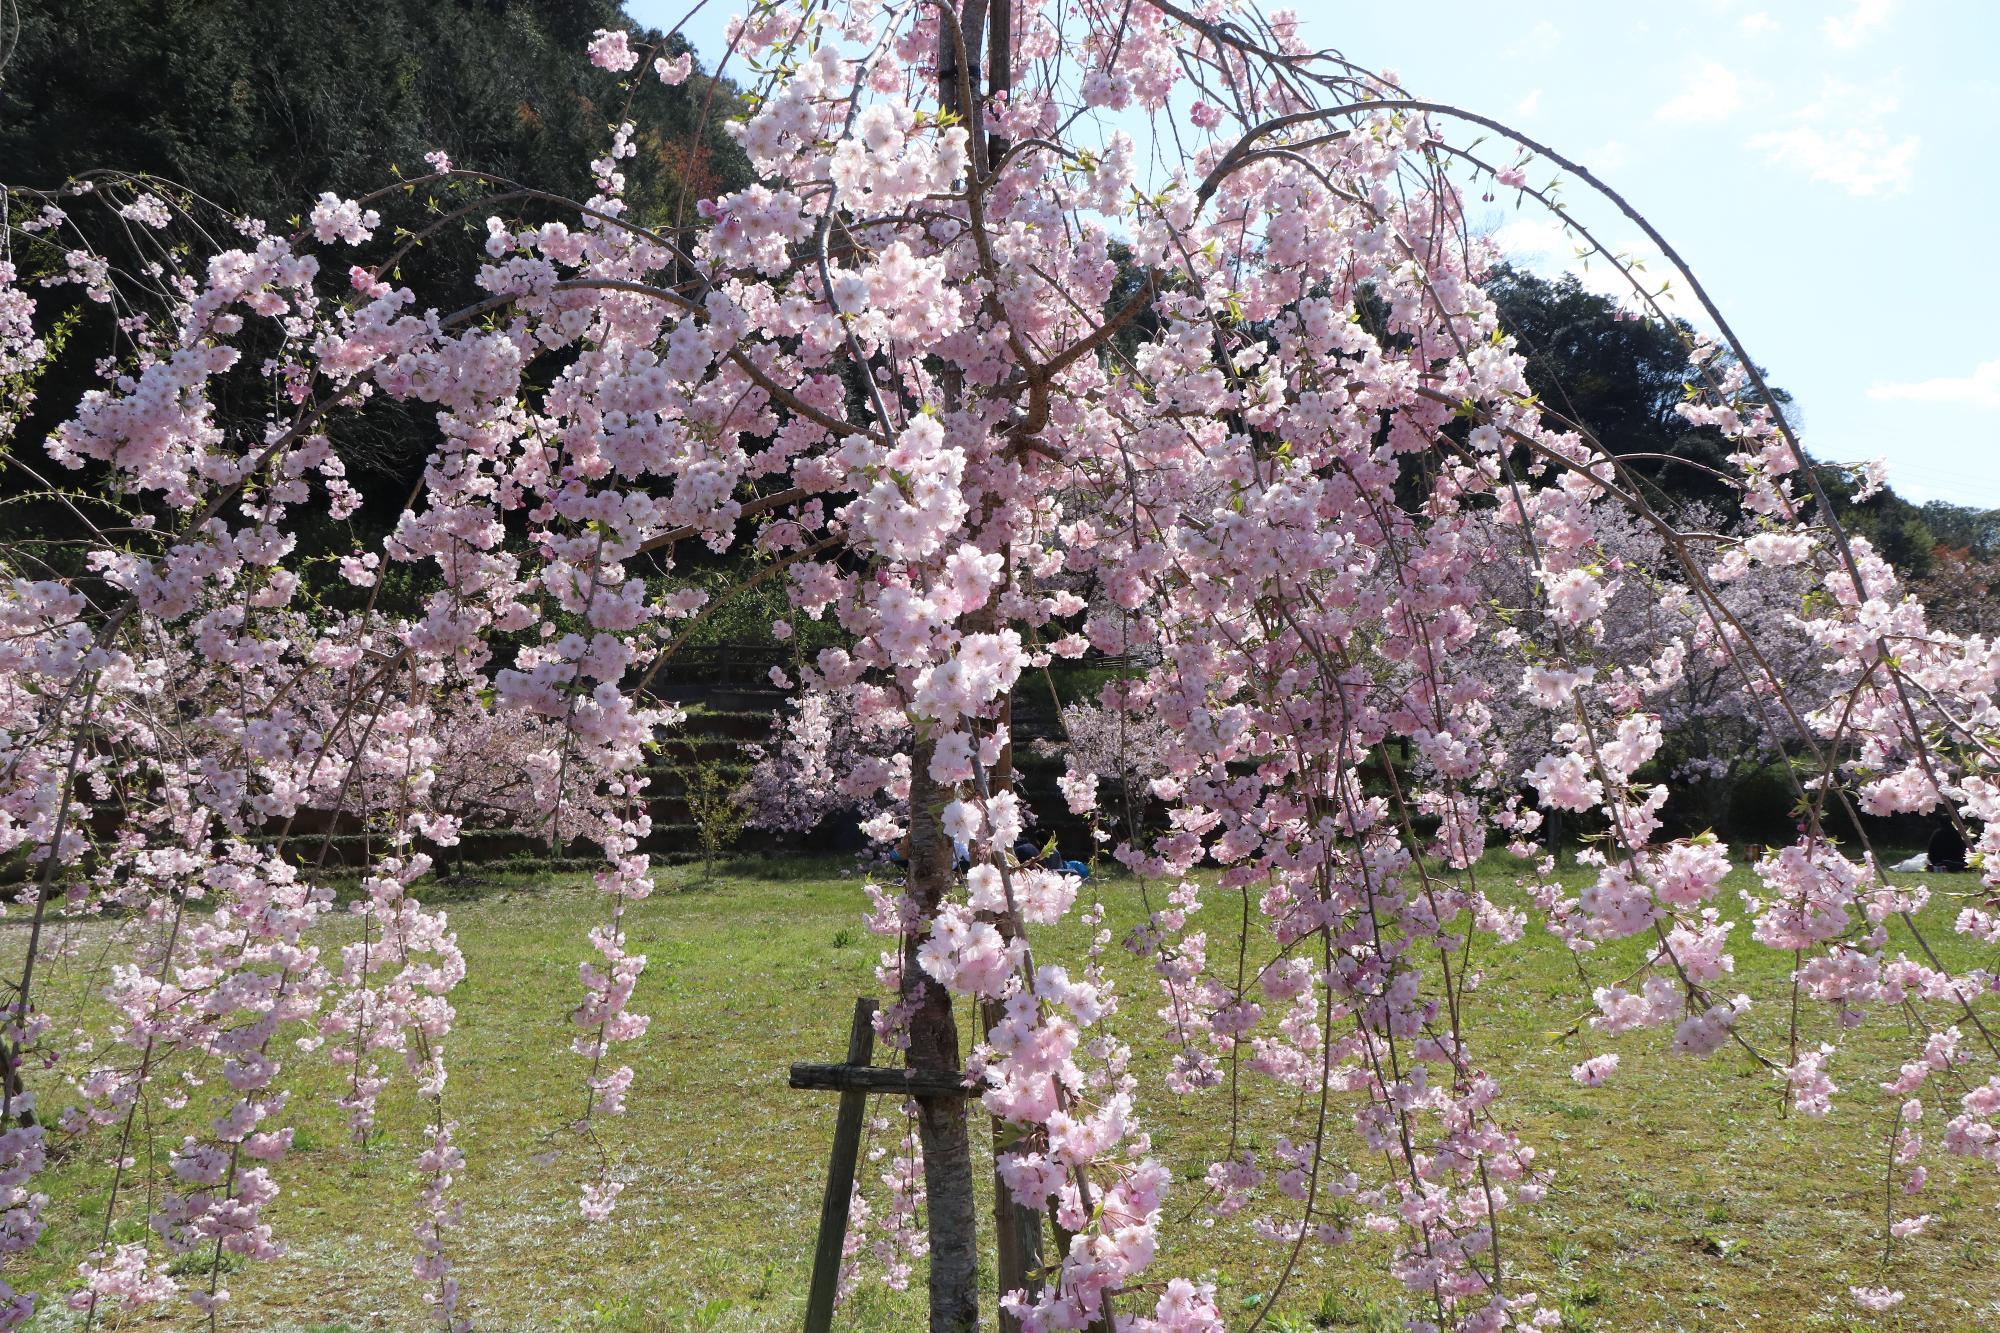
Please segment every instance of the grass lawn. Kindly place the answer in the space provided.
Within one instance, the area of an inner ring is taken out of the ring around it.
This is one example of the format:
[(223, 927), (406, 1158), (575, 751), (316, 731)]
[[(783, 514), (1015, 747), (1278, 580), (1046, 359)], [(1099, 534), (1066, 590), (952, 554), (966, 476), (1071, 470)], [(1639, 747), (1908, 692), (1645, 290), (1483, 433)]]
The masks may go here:
[[(870, 992), (878, 942), (861, 930), (859, 880), (832, 863), (739, 861), (705, 886), (677, 868), (628, 917), (631, 948), (651, 956), (636, 1007), (654, 1016), (650, 1033), (622, 1053), (638, 1072), (627, 1116), (602, 1134), (627, 1186), (612, 1222), (586, 1228), (574, 1204), (586, 1150), (563, 1127), (583, 1106), (581, 1062), (568, 1051), (567, 1015), (601, 901), (573, 876), (545, 884), (510, 880), (444, 895), (471, 973), (458, 992), (448, 1103), (469, 1161), (456, 1190), (466, 1209), (456, 1259), (482, 1329), (775, 1331), (799, 1326), (834, 1108), (832, 1095), (788, 1090), (790, 1061), (841, 1057), (853, 997)], [(1990, 1169), (1931, 1156), (1933, 1186), (1897, 1211), (1939, 1213), (1929, 1232), (1898, 1244), (1903, 1310), (1879, 1320), (1860, 1315), (1845, 1289), (1878, 1281), (1883, 1222), (1882, 1164), (1889, 1105), (1871, 1090), (1918, 1041), (1882, 1016), (1848, 1035), (1830, 1070), (1843, 1091), (1827, 1121), (1780, 1118), (1774, 1081), (1734, 1048), (1699, 1063), (1667, 1053), (1665, 1033), (1559, 1040), (1588, 999), (1567, 952), (1533, 925), (1524, 942), (1477, 959), (1486, 976), (1470, 1019), (1474, 1049), (1507, 1089), (1510, 1120), (1558, 1174), (1550, 1199), (1501, 1233), (1506, 1255), (1526, 1284), (1563, 1303), (1567, 1329), (1972, 1329), (2000, 1320), (2000, 1274), (1990, 1242), (2000, 1183)], [(416, 1120), (406, 1084), (384, 1097), (381, 1134), (364, 1150), (345, 1140), (324, 1059), (290, 1056), (311, 1087), (295, 1101), (296, 1151), (275, 1173), (286, 1192), (267, 1210), (290, 1256), (232, 1272), (228, 1327), (261, 1330), (407, 1330), (423, 1326), (409, 1276)], [(1391, 1329), (1403, 1316), (1377, 1241), (1310, 1258), (1266, 1328)], [(43, 1176), (50, 1227), (15, 1280), (52, 1293), (34, 1329), (72, 1328), (60, 1299), (102, 1221), (109, 1146), (66, 1160)], [(1253, 1208), (1225, 1223), (1176, 1227), (1157, 1271), (1212, 1274), (1233, 1328), (1250, 1323), (1260, 1290), (1283, 1256), (1248, 1235)], [(1158, 1089), (1141, 1103), (1158, 1148), (1183, 1179), (1199, 1172), (1227, 1114), (1218, 1094), (1179, 1101)], [(1745, 1030), (1769, 1051), (1782, 1050), (1784, 958), (1738, 931), (1739, 987), (1762, 1001)], [(1113, 950), (1128, 1011), (1112, 1021), (1135, 1042), (1142, 1085), (1155, 1090), (1166, 1053), (1151, 1036), (1157, 992), (1129, 955)], [(101, 983), (104, 926), (93, 924), (49, 975), (43, 1001), (61, 1015)], [(869, 1286), (844, 1308), (838, 1327), (887, 1333), (921, 1327), (918, 1299)], [(1233, 975), (1234, 901), (1211, 892), (1211, 967)], [(1609, 1049), (1625, 1063), (1611, 1086), (1587, 1091), (1569, 1081), (1570, 1064)], [(1970, 877), (1930, 877), (1939, 897), (1923, 918), (1940, 942)], [(1251, 1141), (1307, 1128), (1306, 1108), (1282, 1103), (1252, 1117)], [(1117, 936), (1142, 915), (1135, 887), (1100, 886)], [(1624, 975), (1633, 950), (1612, 950), (1588, 963), (1598, 984)], [(1045, 958), (1078, 955), (1082, 937), (1069, 927), (1037, 942)], [(1809, 1013), (1811, 1040), (1838, 1039), (1824, 1013)], [(1498, 857), (1481, 868), (1489, 886), (1512, 877)], [(191, 1325), (184, 1305), (147, 1328)], [(1328, 1151), (1360, 1151), (1342, 1123)], [(144, 1218), (128, 1216), (113, 1235), (135, 1239)], [(1183, 1187), (1167, 1203), (1174, 1216), (1196, 1192)], [(1926, 1131), (1941, 1131), (1934, 1091)], [(0, 956), (22, 947), (10, 930)]]

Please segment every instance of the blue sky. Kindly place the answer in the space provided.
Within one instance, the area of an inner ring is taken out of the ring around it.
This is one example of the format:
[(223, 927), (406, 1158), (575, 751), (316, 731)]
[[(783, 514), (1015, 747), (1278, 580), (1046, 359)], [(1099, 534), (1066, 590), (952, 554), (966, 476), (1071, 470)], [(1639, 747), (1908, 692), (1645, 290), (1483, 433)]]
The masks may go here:
[[(1888, 459), (1891, 483), (1909, 498), (2000, 508), (2000, 66), (2000, 5), (1990, 0), (1684, 0), (1668, 6), (1609, 0), (1494, 3), (1490, 0), (1429, 0), (1414, 30), (1406, 6), (1307, 0), (1299, 5), (1307, 41), (1395, 74), (1418, 95), (1494, 115), (1579, 160), (1624, 194), (1680, 251), (1773, 380), (1793, 392), (1808, 448), (1824, 460)], [(1513, 212), (1505, 197), (1472, 213), (1518, 261), (1547, 272), (1574, 265), (1573, 246), (1537, 212)], [(1564, 198), (1615, 247), (1645, 258), (1636, 229), (1591, 207), (1573, 185)], [(685, 28), (710, 66), (734, 0), (712, 0)], [(636, 20), (665, 29), (682, 19), (693, 0), (629, 0)], [(1584, 280), (1609, 287), (1601, 265)]]

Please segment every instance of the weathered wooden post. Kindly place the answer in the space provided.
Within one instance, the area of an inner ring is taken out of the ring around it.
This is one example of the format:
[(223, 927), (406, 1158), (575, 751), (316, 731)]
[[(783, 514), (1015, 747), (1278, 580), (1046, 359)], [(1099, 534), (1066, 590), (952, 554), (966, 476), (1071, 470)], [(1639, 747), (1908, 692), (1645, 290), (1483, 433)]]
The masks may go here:
[[(806, 1333), (830, 1333), (866, 1109), (867, 1093), (847, 1090), (841, 1094), (813, 1265), (804, 1327)], [(872, 998), (858, 998), (855, 1005), (846, 1057), (848, 1066), (867, 1066), (871, 1060), (874, 1037), (873, 1018), (877, 1005)]]

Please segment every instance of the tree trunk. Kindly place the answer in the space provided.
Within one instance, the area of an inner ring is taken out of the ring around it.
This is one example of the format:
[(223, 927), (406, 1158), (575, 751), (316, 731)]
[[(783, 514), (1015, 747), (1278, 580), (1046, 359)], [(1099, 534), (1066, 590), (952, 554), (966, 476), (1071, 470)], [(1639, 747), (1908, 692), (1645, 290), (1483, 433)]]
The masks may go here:
[[(976, 1333), (978, 1322), (977, 1208), (970, 1149), (968, 1100), (962, 1097), (918, 1099), (918, 1127), (924, 1155), (930, 1253), (930, 1333)], [(947, 795), (929, 777), (932, 746), (922, 740), (914, 747), (910, 793), (908, 891), (923, 922), (931, 921), (953, 880), (953, 850), (940, 821)], [(940, 110), (964, 117), (972, 127), (974, 148), (973, 171), (983, 169), (978, 151), (984, 140), (976, 108), (965, 105), (960, 79), (976, 93), (981, 87), (980, 62), (989, 14), (987, 0), (966, 0), (955, 24), (948, 8), (940, 26), (938, 60)], [(944, 988), (927, 980), (916, 957), (921, 939), (913, 936), (905, 945), (902, 987), (904, 999), (918, 999), (910, 1016), (910, 1067), (958, 1071), (962, 1066), (951, 996)], [(962, 380), (949, 367), (940, 374), (942, 405), (948, 414), (962, 409)], [(1009, 0), (993, 0), (1003, 10)]]
[[(930, 1333), (974, 1333), (978, 1326), (976, 1211), (966, 1098), (917, 1098), (919, 1131), (924, 1160), (930, 1251)], [(910, 797), (908, 889), (923, 922), (931, 921), (952, 881), (952, 849), (940, 821), (945, 795), (928, 777), (931, 745), (919, 742), (913, 757)], [(910, 1016), (907, 1062), (911, 1068), (958, 1071), (962, 1066), (950, 992), (925, 975), (916, 957), (921, 938), (914, 934), (904, 944), (902, 994), (907, 1001), (917, 991), (922, 996)]]

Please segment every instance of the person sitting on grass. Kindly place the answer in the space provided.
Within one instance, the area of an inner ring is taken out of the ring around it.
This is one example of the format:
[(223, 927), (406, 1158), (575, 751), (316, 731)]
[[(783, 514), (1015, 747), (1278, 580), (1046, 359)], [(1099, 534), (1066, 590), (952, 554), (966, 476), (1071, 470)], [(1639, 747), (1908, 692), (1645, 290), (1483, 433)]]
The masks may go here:
[(1024, 868), (1044, 868), (1086, 879), (1090, 878), (1090, 869), (1085, 862), (1063, 858), (1052, 842), (1047, 848), (1038, 847), (1032, 840), (1023, 839), (1015, 845), (1015, 860)]
[(1926, 851), (1927, 868), (1932, 872), (1961, 873), (1967, 869), (1967, 849), (1965, 841), (1949, 820), (1941, 820), (1932, 836)]

